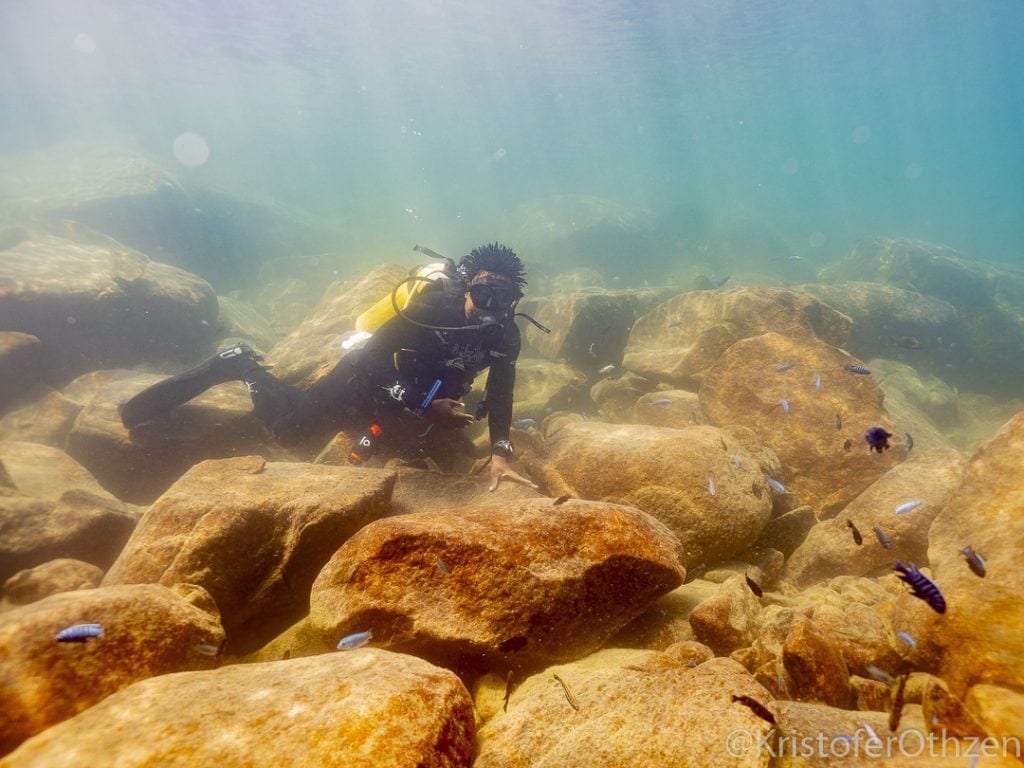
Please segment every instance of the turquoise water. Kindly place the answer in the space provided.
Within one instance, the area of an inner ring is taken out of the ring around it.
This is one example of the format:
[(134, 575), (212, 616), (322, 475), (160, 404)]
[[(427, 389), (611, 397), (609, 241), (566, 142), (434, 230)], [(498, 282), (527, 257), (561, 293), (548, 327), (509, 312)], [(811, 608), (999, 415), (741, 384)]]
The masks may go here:
[[(883, 235), (925, 238), (986, 259), (1024, 263), (1024, 56), (1024, 5), (1017, 0), (970, 2), (910, 0), (846, 3), (717, 0), (629, 3), (566, 3), (326, 2), (116, 2), (43, 0), (0, 4), (0, 152), (4, 158), (69, 138), (118, 143), (144, 150), (190, 181), (295, 208), (335, 227), (342, 247), (408, 247), (411, 242), (466, 245), (488, 238), (517, 206), (548, 195), (590, 195), (651, 213), (655, 257), (671, 261), (718, 227), (734, 225), (769, 235), (778, 252), (826, 262), (844, 254), (862, 237)], [(210, 158), (199, 167), (180, 166), (171, 151), (176, 137), (192, 132), (206, 140)]]

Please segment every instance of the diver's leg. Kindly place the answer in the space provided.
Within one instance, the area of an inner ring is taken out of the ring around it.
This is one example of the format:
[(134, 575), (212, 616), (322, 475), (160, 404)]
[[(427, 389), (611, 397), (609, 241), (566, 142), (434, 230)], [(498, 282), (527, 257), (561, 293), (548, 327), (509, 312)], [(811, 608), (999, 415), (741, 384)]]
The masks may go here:
[(162, 416), (173, 408), (187, 402), (213, 386), (233, 380), (243, 380), (250, 371), (261, 370), (258, 362), (261, 358), (248, 344), (240, 343), (215, 355), (194, 368), (164, 380), (142, 391), (121, 405), (119, 409), (123, 424), (129, 429)]

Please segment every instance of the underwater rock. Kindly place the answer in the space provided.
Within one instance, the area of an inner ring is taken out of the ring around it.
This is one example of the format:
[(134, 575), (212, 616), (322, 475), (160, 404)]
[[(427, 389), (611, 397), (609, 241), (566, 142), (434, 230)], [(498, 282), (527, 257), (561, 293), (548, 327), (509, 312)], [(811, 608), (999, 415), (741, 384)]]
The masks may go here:
[(219, 607), (232, 651), (246, 652), (266, 642), (300, 618), (306, 611), (310, 584), (338, 547), (360, 528), (387, 513), (395, 474), (386, 470), (269, 462), (253, 456), (201, 462), (186, 473), (150, 507), (103, 581), (104, 586), (135, 583), (196, 583), (209, 591)]
[[(391, 516), (427, 510), (436, 511), (489, 504), (495, 497), (488, 490), (490, 482), (485, 472), (475, 477), (462, 473), (450, 474), (402, 467), (396, 470), (396, 479), (391, 499)], [(535, 499), (541, 494), (527, 486), (515, 483), (501, 483), (501, 501)], [(517, 454), (522, 455), (521, 447), (517, 445)]]
[(392, 263), (377, 266), (356, 280), (330, 284), (304, 320), (272, 349), (266, 354), (267, 363), (272, 364), (275, 377), (305, 389), (327, 375), (343, 357), (346, 351), (341, 345), (344, 339), (354, 331), (356, 319), (381, 299), (390, 295), (399, 283), (409, 278), (409, 269)]
[(373, 629), (373, 644), (408, 651), (447, 665), (478, 659), (493, 669), (578, 658), (599, 648), (613, 633), (683, 581), (677, 540), (662, 524), (635, 508), (573, 499), (554, 507), (549, 499), (511, 500), (495, 498), (489, 505), (416, 513), (375, 521), (344, 543), (317, 577), (310, 596), (310, 619), (322, 636), (335, 641), (349, 633)]
[(253, 347), (260, 350), (270, 350), (281, 336), (274, 331), (267, 319), (257, 308), (241, 300), (225, 296), (218, 296), (219, 311), (217, 325), (218, 335), (223, 338), (244, 339)]
[(1019, 741), (1024, 732), (1024, 694), (1018, 690), (996, 685), (978, 684), (970, 687), (964, 702), (964, 713), (974, 721), (985, 734), (1000, 739), (1015, 739)]
[(862, 359), (883, 358), (902, 361), (916, 367), (938, 367), (961, 362), (968, 351), (966, 347), (968, 325), (951, 304), (936, 297), (881, 282), (861, 282), (856, 280), (831, 284), (817, 283), (798, 287), (850, 317), (853, 321), (846, 349)]
[(608, 641), (606, 647), (654, 650), (666, 650), (673, 646), (692, 642), (695, 636), (689, 620), (690, 614), (697, 605), (718, 592), (719, 586), (697, 578), (680, 586), (659, 598), (642, 614), (625, 626)]
[[(730, 346), (741, 340), (771, 332), (801, 340), (819, 339), (827, 344), (843, 346), (850, 329), (850, 319), (813, 297), (789, 291), (765, 288), (742, 288), (723, 292), (689, 292), (665, 301), (639, 319), (631, 330), (621, 366), (654, 381), (665, 382), (687, 389), (697, 388), (709, 370)], [(776, 366), (788, 358), (779, 358), (762, 375), (769, 376)]]
[(805, 505), (785, 512), (770, 520), (754, 546), (758, 549), (774, 549), (781, 552), (787, 557), (802, 544), (808, 533), (817, 522), (813, 509)]
[[(748, 430), (700, 426), (684, 429), (563, 419), (543, 424), (547, 457), (538, 470), (550, 493), (588, 499), (620, 499), (647, 512), (669, 527), (683, 544), (687, 567), (718, 562), (743, 551), (758, 539), (771, 514), (772, 498), (764, 483), (765, 472), (775, 472), (779, 462)], [(741, 459), (737, 468), (732, 458)]]
[(397, 768), (416, 765), (444, 768), (468, 768), (472, 762), (475, 730), (472, 699), (456, 675), (415, 658), (368, 647), (360, 650), (271, 663), (226, 666), (219, 669), (154, 677), (131, 686), (72, 719), (28, 741), (4, 762), (10, 768), (67, 764), (86, 765), (117, 765), (126, 768), (159, 765), (221, 766), (343, 765), (352, 768)]
[(633, 423), (681, 429), (697, 425), (707, 425), (708, 421), (701, 407), (697, 393), (683, 390), (657, 390), (633, 399), (632, 406), (629, 410), (627, 420)]
[(782, 659), (796, 699), (815, 701), (841, 708), (849, 708), (852, 701), (848, 668), (837, 645), (828, 634), (818, 629), (810, 619), (801, 618), (796, 620), (784, 642)]
[(9, 331), (0, 331), (0, 414), (22, 401), (26, 395), (39, 385), (43, 379), (41, 343), (39, 339), (31, 334)]
[(114, 497), (99, 484), (96, 479), (87, 469), (61, 449), (42, 444), (10, 441), (2, 441), (0, 445), (0, 458), (15, 489), (23, 495), (51, 501), (61, 498), (67, 491), (76, 490), (114, 502)]
[(41, 387), (36, 398), (27, 402), (19, 408), (10, 411), (0, 418), (0, 441), (11, 441), (41, 444), (63, 449), (75, 419), (83, 407), (58, 391)]
[[(220, 646), (224, 636), (218, 620), (172, 591), (156, 584), (99, 588), (58, 594), (4, 613), (0, 633), (0, 708), (5, 714), (0, 720), (0, 754), (5, 754), (27, 738), (90, 707), (138, 680), (181, 670), (207, 668), (217, 661), (194, 650), (196, 645)], [(58, 642), (54, 636), (64, 628), (85, 622), (101, 624), (103, 635), (80, 642)], [(95, 729), (123, 740), (123, 730), (105, 727)], [(22, 764), (9, 757), (5, 765)], [(60, 764), (65, 761), (56, 759), (48, 764)], [(181, 707), (181, 701), (168, 703)]]
[[(519, 418), (533, 418), (538, 425), (546, 414), (545, 409), (560, 390), (573, 385), (582, 385), (584, 378), (580, 372), (563, 362), (556, 362), (534, 358), (521, 358), (516, 363), (516, 377), (514, 397), (514, 421)], [(572, 403), (564, 403), (571, 409)]]
[[(835, 518), (820, 521), (811, 529), (803, 543), (794, 551), (786, 563), (783, 578), (802, 588), (822, 579), (839, 575), (864, 576), (882, 575), (890, 571), (894, 560), (910, 561), (923, 565), (927, 563), (929, 528), (959, 483), (964, 472), (965, 460), (959, 452), (952, 450), (934, 450), (920, 453), (915, 452), (904, 462), (892, 468), (843, 508)], [(905, 514), (896, 514), (894, 510), (908, 500), (921, 500), (925, 503)], [(875, 524), (879, 526), (892, 543), (892, 549), (883, 548), (873, 532)], [(857, 546), (851, 536), (847, 521), (851, 521), (863, 535), (864, 545)]]
[[(939, 675), (948, 683), (953, 694), (962, 697), (972, 684), (983, 683), (1024, 690), (1024, 645), (1020, 641), (1024, 618), (1024, 570), (1021, 566), (1021, 542), (1024, 538), (1024, 517), (1020, 513), (1024, 482), (1024, 411), (1013, 417), (968, 460), (962, 479), (929, 529), (928, 557), (934, 580), (945, 596), (950, 611), (943, 617), (928, 617), (920, 633), (940, 649)], [(980, 579), (968, 566), (960, 550), (969, 545), (985, 559), (986, 577)]]
[[(603, 420), (613, 422), (631, 422), (634, 409), (638, 404), (638, 400), (654, 389), (654, 383), (621, 369), (616, 369), (615, 375), (601, 378), (590, 388), (590, 398), (596, 407), (596, 414)], [(678, 425), (684, 425), (678, 406), (667, 409), (659, 408), (655, 410), (668, 410), (675, 415)], [(671, 397), (679, 392), (665, 393), (664, 397)], [(676, 426), (676, 423), (666, 423), (659, 426)], [(690, 424), (702, 422), (692, 420)]]
[[(829, 517), (905, 456), (904, 450), (892, 450), (882, 454), (870, 454), (863, 437), (866, 428), (880, 424), (898, 435), (882, 406), (883, 395), (870, 375), (855, 375), (844, 368), (853, 361), (839, 350), (813, 338), (795, 339), (772, 332), (739, 341), (722, 354), (706, 375), (700, 390), (700, 402), (713, 424), (742, 425), (752, 430), (777, 454), (787, 472), (781, 479), (800, 502), (808, 504)], [(782, 361), (793, 366), (781, 373), (777, 370)]]
[(103, 570), (96, 565), (79, 560), (66, 558), (52, 560), (35, 567), (19, 571), (10, 577), (3, 583), (2, 593), (8, 605), (25, 605), (59, 593), (98, 587), (103, 577)]
[(193, 400), (170, 411), (163, 417), (127, 430), (121, 420), (117, 406), (164, 377), (151, 374), (116, 370), (94, 372), (80, 377), (66, 386), (62, 394), (83, 406), (67, 438), (67, 452), (88, 468), (107, 489), (123, 500), (138, 504), (149, 504), (191, 467), (202, 460), (258, 453), (273, 459), (294, 457), (286, 450), (275, 444), (265, 428), (253, 415), (251, 400), (243, 383), (234, 381), (211, 388)]
[[(1007, 264), (996, 264), (967, 256), (943, 245), (905, 238), (875, 238), (862, 241), (839, 263), (821, 271), (823, 281), (866, 280), (890, 285), (944, 301), (956, 309), (957, 321), (952, 327), (954, 335), (950, 341), (943, 335), (943, 351), (936, 355), (942, 364), (956, 366), (950, 370), (959, 383), (992, 394), (1019, 395), (1018, 383), (1024, 376), (1024, 357), (1019, 353), (1024, 346), (1024, 326), (1021, 322), (1021, 308), (1024, 304), (1024, 269)], [(951, 350), (949, 341), (957, 342)]]
[[(479, 730), (479, 751), (474, 768), (527, 768), (540, 765), (550, 768), (620, 768), (627, 765), (648, 768), (672, 768), (723, 765), (738, 766), (761, 766), (765, 755), (752, 746), (769, 732), (770, 725), (731, 697), (746, 696), (773, 710), (772, 697), (735, 661), (718, 657), (692, 667), (658, 651), (607, 649), (572, 663), (551, 667), (524, 680), (512, 692), (506, 713), (500, 711)], [(750, 738), (750, 753), (739, 755), (732, 751), (729, 736), (741, 731)], [(571, 706), (569, 692), (579, 707)]]
[[(936, 376), (925, 371), (920, 371), (906, 364), (887, 359), (871, 359), (870, 366), (880, 387), (886, 395), (886, 408), (893, 411), (889, 401), (898, 395), (903, 402), (925, 415), (927, 419), (942, 428), (947, 430), (959, 426), (958, 402), (959, 398), (956, 390)], [(913, 433), (918, 447), (929, 447), (922, 441), (917, 439), (923, 435), (922, 430), (912, 427), (907, 428)]]
[(637, 289), (633, 290), (581, 292), (543, 297), (526, 296), (520, 303), (519, 311), (526, 312), (551, 329), (551, 334), (546, 334), (531, 324), (524, 324), (524, 339), (540, 356), (552, 360), (564, 360), (583, 371), (594, 373), (608, 364), (619, 365), (631, 329), (636, 320), (669, 295), (669, 289)]
[(743, 576), (734, 576), (720, 586), (716, 593), (696, 606), (690, 614), (689, 620), (697, 640), (711, 648), (718, 655), (723, 656), (750, 645), (753, 639), (761, 609), (761, 603), (748, 586)]
[(39, 358), (47, 382), (56, 385), (89, 370), (135, 364), (143, 361), (184, 360), (203, 351), (217, 316), (217, 299), (210, 285), (196, 276), (175, 267), (156, 262), (118, 242), (94, 233), (79, 232), (69, 235), (75, 239), (39, 233), (6, 252), (0, 264), (0, 328), (16, 328), (40, 339)]
[(57, 500), (16, 495), (0, 497), (0, 572), (0, 580), (8, 578), (17, 572), (59, 558), (72, 558), (85, 561), (104, 569), (111, 565), (130, 536), (138, 520), (139, 510), (124, 504), (105, 493), (98, 494), (76, 487), (63, 492)]

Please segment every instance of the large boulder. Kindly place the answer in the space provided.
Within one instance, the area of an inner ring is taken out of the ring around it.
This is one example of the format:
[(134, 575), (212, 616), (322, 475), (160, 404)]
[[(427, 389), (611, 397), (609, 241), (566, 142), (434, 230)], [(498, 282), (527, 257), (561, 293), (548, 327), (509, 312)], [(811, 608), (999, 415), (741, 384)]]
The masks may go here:
[(656, 598), (682, 583), (684, 572), (678, 560), (678, 542), (665, 527), (643, 512), (629, 507), (573, 500), (555, 506), (548, 498), (452, 510), (426, 511), (378, 521), (362, 529), (339, 549), (315, 581), (310, 598), (310, 619), (318, 634), (334, 642), (352, 632), (373, 630), (374, 642), (450, 664), (478, 661), (501, 668), (577, 658), (598, 649), (615, 631), (645, 610)]
[(615, 425), (599, 422), (562, 419), (545, 423), (547, 459), (537, 469), (551, 493), (600, 500), (622, 500), (653, 515), (677, 535), (683, 545), (687, 567), (720, 561), (745, 550), (758, 539), (772, 513), (772, 496), (765, 483), (765, 473), (777, 474), (778, 462), (750, 431), (701, 426), (678, 429), (631, 424)]
[[(158, 585), (112, 587), (61, 593), (5, 613), (0, 630), (0, 704), (5, 714), (0, 720), (0, 754), (7, 753), (25, 739), (96, 704), (108, 696), (138, 680), (175, 671), (206, 668), (216, 663), (214, 657), (223, 640), (223, 632), (215, 616), (204, 610), (212, 605), (201, 592), (182, 590), (180, 594)], [(59, 642), (54, 636), (64, 628), (83, 623), (100, 623), (104, 635), (79, 642)]]
[(4, 412), (14, 405), (19, 403), (42, 381), (43, 369), (41, 362), (41, 345), (39, 339), (30, 334), (0, 330), (0, 413)]
[[(930, 525), (946, 505), (953, 490), (958, 486), (964, 470), (964, 459), (958, 452), (951, 450), (936, 450), (914, 455), (885, 474), (846, 506), (839, 516), (817, 523), (786, 563), (784, 577), (801, 588), (819, 580), (838, 575), (875, 576), (890, 572), (894, 559), (926, 565)], [(892, 544), (892, 549), (884, 549), (873, 530), (876, 524)], [(896, 514), (894, 510), (903, 504), (921, 500), (921, 506), (902, 514)], [(863, 545), (857, 545), (853, 537), (850, 522), (862, 536)]]
[(1019, 393), (1018, 383), (1024, 376), (1024, 359), (1019, 352), (1024, 346), (1024, 324), (1020, 308), (1024, 305), (1024, 269), (1006, 264), (994, 264), (970, 257), (942, 245), (904, 238), (877, 238), (863, 241), (843, 260), (821, 272), (822, 282), (867, 281), (883, 283), (943, 301), (955, 309), (959, 321), (949, 326), (953, 338), (943, 335), (943, 345), (932, 350), (932, 356), (943, 363), (945, 371), (959, 383), (982, 391), (1013, 396)]
[(0, 441), (8, 441), (42, 444), (62, 449), (66, 444), (67, 437), (82, 406), (65, 396), (61, 392), (43, 387), (36, 391), (34, 399), (6, 413), (0, 419)]
[(853, 319), (847, 349), (863, 359), (878, 357), (902, 361), (917, 367), (939, 367), (960, 362), (967, 339), (967, 329), (953, 305), (935, 296), (881, 282), (862, 282), (856, 279), (849, 282), (810, 284), (800, 288)]
[(519, 683), (509, 699), (507, 712), (499, 712), (479, 730), (480, 749), (474, 768), (579, 768), (620, 768), (628, 765), (649, 768), (704, 768), (708, 766), (764, 766), (765, 756), (754, 749), (739, 757), (733, 747), (734, 734), (741, 732), (752, 740), (767, 738), (770, 726), (734, 697), (747, 696), (772, 708), (771, 696), (737, 663), (720, 657), (692, 666), (657, 651), (606, 649), (576, 662), (547, 669)]
[(310, 586), (323, 565), (346, 540), (365, 525), (387, 513), (394, 477), (391, 471), (291, 463), (269, 463), (257, 456), (201, 462), (184, 475), (150, 507), (104, 580), (104, 585), (143, 583), (192, 583), (205, 587), (216, 601), (233, 648), (245, 650), (259, 646), (306, 614)]
[(698, 387), (710, 368), (729, 347), (740, 340), (770, 332), (802, 340), (819, 339), (834, 346), (843, 346), (851, 327), (851, 320), (812, 296), (791, 291), (750, 287), (721, 292), (698, 291), (681, 294), (662, 303), (637, 321), (630, 333), (622, 364), (626, 368), (644, 377), (690, 389)]
[(228, 666), (217, 670), (164, 675), (134, 684), (83, 713), (31, 739), (4, 761), (6, 768), (22, 768), (63, 765), (112, 765), (128, 768), (151, 766), (218, 766), (222, 768), (275, 768), (286, 765), (335, 765), (350, 768), (467, 768), (472, 764), (475, 730), (472, 700), (457, 676), (422, 660), (377, 649), (353, 651), (280, 662)]
[(12, 441), (0, 442), (0, 457), (12, 487), (20, 494), (54, 502), (69, 491), (76, 490), (113, 501), (114, 497), (105, 490), (88, 470), (61, 449), (42, 444)]
[(40, 339), (39, 357), (46, 379), (54, 384), (65, 381), (84, 371), (157, 360), (186, 360), (198, 354), (210, 340), (211, 328), (217, 317), (217, 299), (209, 283), (178, 268), (150, 260), (147, 256), (107, 237), (94, 233), (76, 231), (59, 234), (37, 232), (6, 251), (0, 263), (0, 328), (30, 334)]
[[(0, 581), (23, 569), (33, 567), (57, 558), (73, 558), (85, 561), (104, 569), (110, 566), (133, 531), (141, 511), (119, 501), (100, 489), (72, 485), (60, 490), (60, 483), (67, 478), (54, 473), (52, 481), (59, 491), (59, 496), (46, 491), (38, 496), (19, 493), (0, 481)], [(16, 476), (24, 479), (24, 474), (16, 469)], [(45, 482), (45, 471), (41, 473), (40, 482)]]
[(68, 558), (59, 558), (29, 569), (18, 571), (3, 583), (2, 592), (4, 601), (8, 607), (16, 605), (25, 605), (55, 594), (99, 587), (103, 577), (103, 570), (97, 566), (84, 561)]
[(777, 454), (785, 469), (781, 479), (800, 501), (816, 508), (829, 517), (905, 456), (907, 452), (897, 444), (900, 438), (893, 438), (894, 449), (879, 454), (871, 452), (864, 438), (865, 430), (879, 425), (891, 433), (899, 433), (882, 406), (883, 395), (870, 376), (850, 372), (845, 366), (858, 362), (834, 347), (811, 337), (796, 339), (773, 332), (735, 342), (708, 371), (700, 390), (700, 402), (713, 424), (749, 427)]
[[(1024, 481), (1020, 469), (1024, 462), (1024, 413), (1019, 413), (969, 459), (962, 480), (932, 524), (929, 533), (928, 559), (936, 582), (947, 599), (947, 614), (928, 616), (920, 634), (941, 651), (940, 676), (948, 682), (953, 693), (962, 697), (970, 685), (985, 683), (1024, 691), (1024, 644), (1020, 642), (1024, 618), (1024, 575), (1020, 563), (1020, 543), (1024, 538)], [(960, 550), (969, 545), (986, 561), (986, 574), (983, 579), (970, 570)]]
[(233, 381), (212, 388), (160, 418), (127, 430), (121, 421), (118, 406), (140, 391), (162, 379), (159, 375), (121, 370), (93, 372), (78, 378), (64, 389), (64, 395), (82, 406), (67, 437), (67, 452), (88, 468), (107, 489), (119, 498), (138, 504), (149, 504), (191, 467), (200, 461), (242, 455), (261, 454), (273, 460), (294, 458), (288, 451), (276, 445), (265, 427), (254, 415), (251, 400), (243, 382)]
[(551, 360), (564, 360), (591, 374), (608, 365), (621, 363), (623, 351), (635, 321), (668, 295), (666, 289), (638, 289), (634, 290), (577, 292), (540, 298), (527, 297), (520, 303), (520, 310), (533, 316), (552, 330), (548, 334), (530, 324), (523, 324), (526, 340), (541, 356)]

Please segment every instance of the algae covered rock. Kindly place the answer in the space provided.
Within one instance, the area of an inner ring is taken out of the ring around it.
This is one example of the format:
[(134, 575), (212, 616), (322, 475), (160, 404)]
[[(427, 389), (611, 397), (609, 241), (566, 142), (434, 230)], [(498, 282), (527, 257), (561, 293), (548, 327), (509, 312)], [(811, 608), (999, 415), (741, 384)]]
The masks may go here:
[(287, 765), (339, 765), (348, 768), (411, 768), (416, 765), (437, 768), (468, 768), (472, 761), (475, 731), (472, 701), (456, 675), (416, 658), (367, 647), (351, 653), (336, 653), (286, 661), (230, 666), (215, 670), (164, 675), (132, 685), (90, 709), (32, 739), (5, 760), (5, 768), (37, 766), (115, 764), (124, 768), (154, 766), (272, 767)]
[(418, 513), (383, 519), (366, 526), (337, 551), (314, 582), (310, 599), (310, 621), (321, 635), (335, 642), (350, 633), (372, 629), (374, 642), (449, 664), (481, 659), (492, 668), (577, 658), (597, 649), (622, 626), (645, 610), (658, 597), (682, 583), (684, 572), (678, 560), (678, 542), (664, 526), (637, 509), (611, 504), (571, 500), (555, 506), (547, 499), (511, 501), (496, 505)]
[[(61, 593), (5, 613), (0, 632), (0, 705), (5, 715), (0, 721), (0, 755), (12, 749), (25, 739), (100, 702), (108, 696), (138, 680), (175, 671), (206, 668), (217, 662), (206, 649), (212, 648), (214, 657), (225, 636), (217, 618), (166, 587), (155, 585), (130, 585)], [(55, 635), (69, 626), (86, 623), (101, 624), (104, 635), (79, 642), (57, 642)]]

